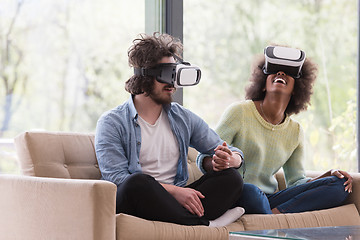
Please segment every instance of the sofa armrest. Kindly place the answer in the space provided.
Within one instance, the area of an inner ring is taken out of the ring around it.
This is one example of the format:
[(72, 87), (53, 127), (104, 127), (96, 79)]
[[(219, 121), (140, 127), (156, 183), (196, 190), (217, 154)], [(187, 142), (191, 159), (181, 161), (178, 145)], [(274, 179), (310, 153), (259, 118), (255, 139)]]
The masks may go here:
[(346, 201), (346, 203), (354, 203), (356, 206), (359, 213), (360, 215), (360, 173), (350, 173), (353, 178), (353, 186), (352, 193), (350, 193), (348, 198)]
[(28, 176), (0, 175), (0, 191), (1, 195), (0, 202), (0, 239), (95, 239), (115, 239), (116, 229), (115, 203), (116, 191), (116, 186), (109, 182), (98, 180), (87, 180), (65, 179), (32, 177)]

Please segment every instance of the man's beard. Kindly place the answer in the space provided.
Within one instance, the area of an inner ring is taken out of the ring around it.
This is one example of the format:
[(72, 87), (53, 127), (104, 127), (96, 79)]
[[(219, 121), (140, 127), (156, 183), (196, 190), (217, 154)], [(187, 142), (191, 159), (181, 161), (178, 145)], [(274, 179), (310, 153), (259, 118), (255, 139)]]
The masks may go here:
[(149, 96), (155, 103), (163, 105), (169, 104), (173, 101), (172, 94), (169, 96), (166, 95), (162, 96), (160, 95), (162, 94), (155, 93), (152, 89), (149, 95)]

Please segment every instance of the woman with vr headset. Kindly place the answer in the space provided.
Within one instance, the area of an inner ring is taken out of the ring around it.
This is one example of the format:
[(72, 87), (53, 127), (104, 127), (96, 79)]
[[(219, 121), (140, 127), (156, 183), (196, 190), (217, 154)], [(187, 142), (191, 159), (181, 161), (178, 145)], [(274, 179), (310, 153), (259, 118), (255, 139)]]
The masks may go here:
[[(242, 149), (244, 156), (244, 163), (242, 168), (247, 167), (244, 176), (244, 186), (241, 198), (237, 205), (244, 207), (247, 213), (260, 213), (264, 214), (291, 213), (323, 209), (337, 206), (341, 204), (352, 190), (352, 178), (347, 172), (339, 170), (329, 170), (322, 175), (313, 179), (306, 177), (303, 165), (304, 154), (304, 133), (299, 123), (294, 120), (289, 116), (305, 110), (310, 103), (310, 99), (317, 72), (317, 67), (310, 59), (306, 59), (303, 51), (291, 48), (275, 46), (270, 53), (265, 48), (265, 54), (255, 60), (249, 86), (246, 89), (246, 101), (232, 104), (225, 111), (216, 129), (219, 136), (229, 144)], [(197, 160), (198, 167), (204, 172), (214, 169), (222, 169), (226, 167), (221, 161), (217, 161), (206, 155), (200, 154)], [(282, 168), (284, 172), (287, 188), (277, 192), (277, 182), (274, 174)], [(281, 58), (276, 59), (276, 53), (285, 55), (292, 52), (298, 57), (304, 54), (300, 65), (294, 66), (294, 58), (285, 59)]]

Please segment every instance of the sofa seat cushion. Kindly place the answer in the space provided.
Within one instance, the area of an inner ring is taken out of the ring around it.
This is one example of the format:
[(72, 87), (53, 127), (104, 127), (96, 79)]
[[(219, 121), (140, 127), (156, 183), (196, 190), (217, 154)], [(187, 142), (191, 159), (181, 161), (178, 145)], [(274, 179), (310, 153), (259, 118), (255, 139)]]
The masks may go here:
[[(251, 230), (277, 229), (298, 228), (318, 227), (337, 226), (356, 225), (360, 225), (360, 217), (355, 205), (353, 204), (350, 204), (342, 206), (324, 210), (304, 212), (303, 213), (271, 214), (267, 215), (261, 214), (246, 214), (235, 222), (227, 226), (228, 231), (244, 231), (242, 228), (246, 231)], [(241, 221), (241, 224), (237, 223)]]
[(186, 239), (207, 240), (225, 240), (229, 238), (228, 231), (223, 227), (216, 228), (218, 227), (211, 228), (207, 226), (185, 226), (176, 224), (157, 221), (151, 221), (129, 215), (125, 214), (117, 214), (116, 219), (116, 231), (117, 240), (121, 240), (134, 239), (140, 240), (144, 239), (149, 240), (182, 240)]

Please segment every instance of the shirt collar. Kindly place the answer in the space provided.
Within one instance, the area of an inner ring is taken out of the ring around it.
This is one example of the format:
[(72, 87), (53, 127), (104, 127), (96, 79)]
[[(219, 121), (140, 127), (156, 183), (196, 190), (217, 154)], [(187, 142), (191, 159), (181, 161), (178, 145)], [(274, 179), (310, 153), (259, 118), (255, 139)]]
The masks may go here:
[(164, 104), (163, 107), (164, 111), (168, 114), (171, 108), (172, 104)]
[[(133, 119), (137, 119), (138, 115), (138, 113), (135, 107), (134, 103), (133, 98), (135, 95), (131, 95), (128, 101), (129, 104), (130, 114), (132, 118)], [(171, 108), (172, 104), (165, 104), (164, 103), (163, 108), (167, 114), (168, 114)]]
[(130, 115), (132, 118), (133, 119), (137, 119), (138, 115), (137, 111), (135, 107), (133, 99), (134, 95), (131, 95), (128, 101), (130, 113)]

